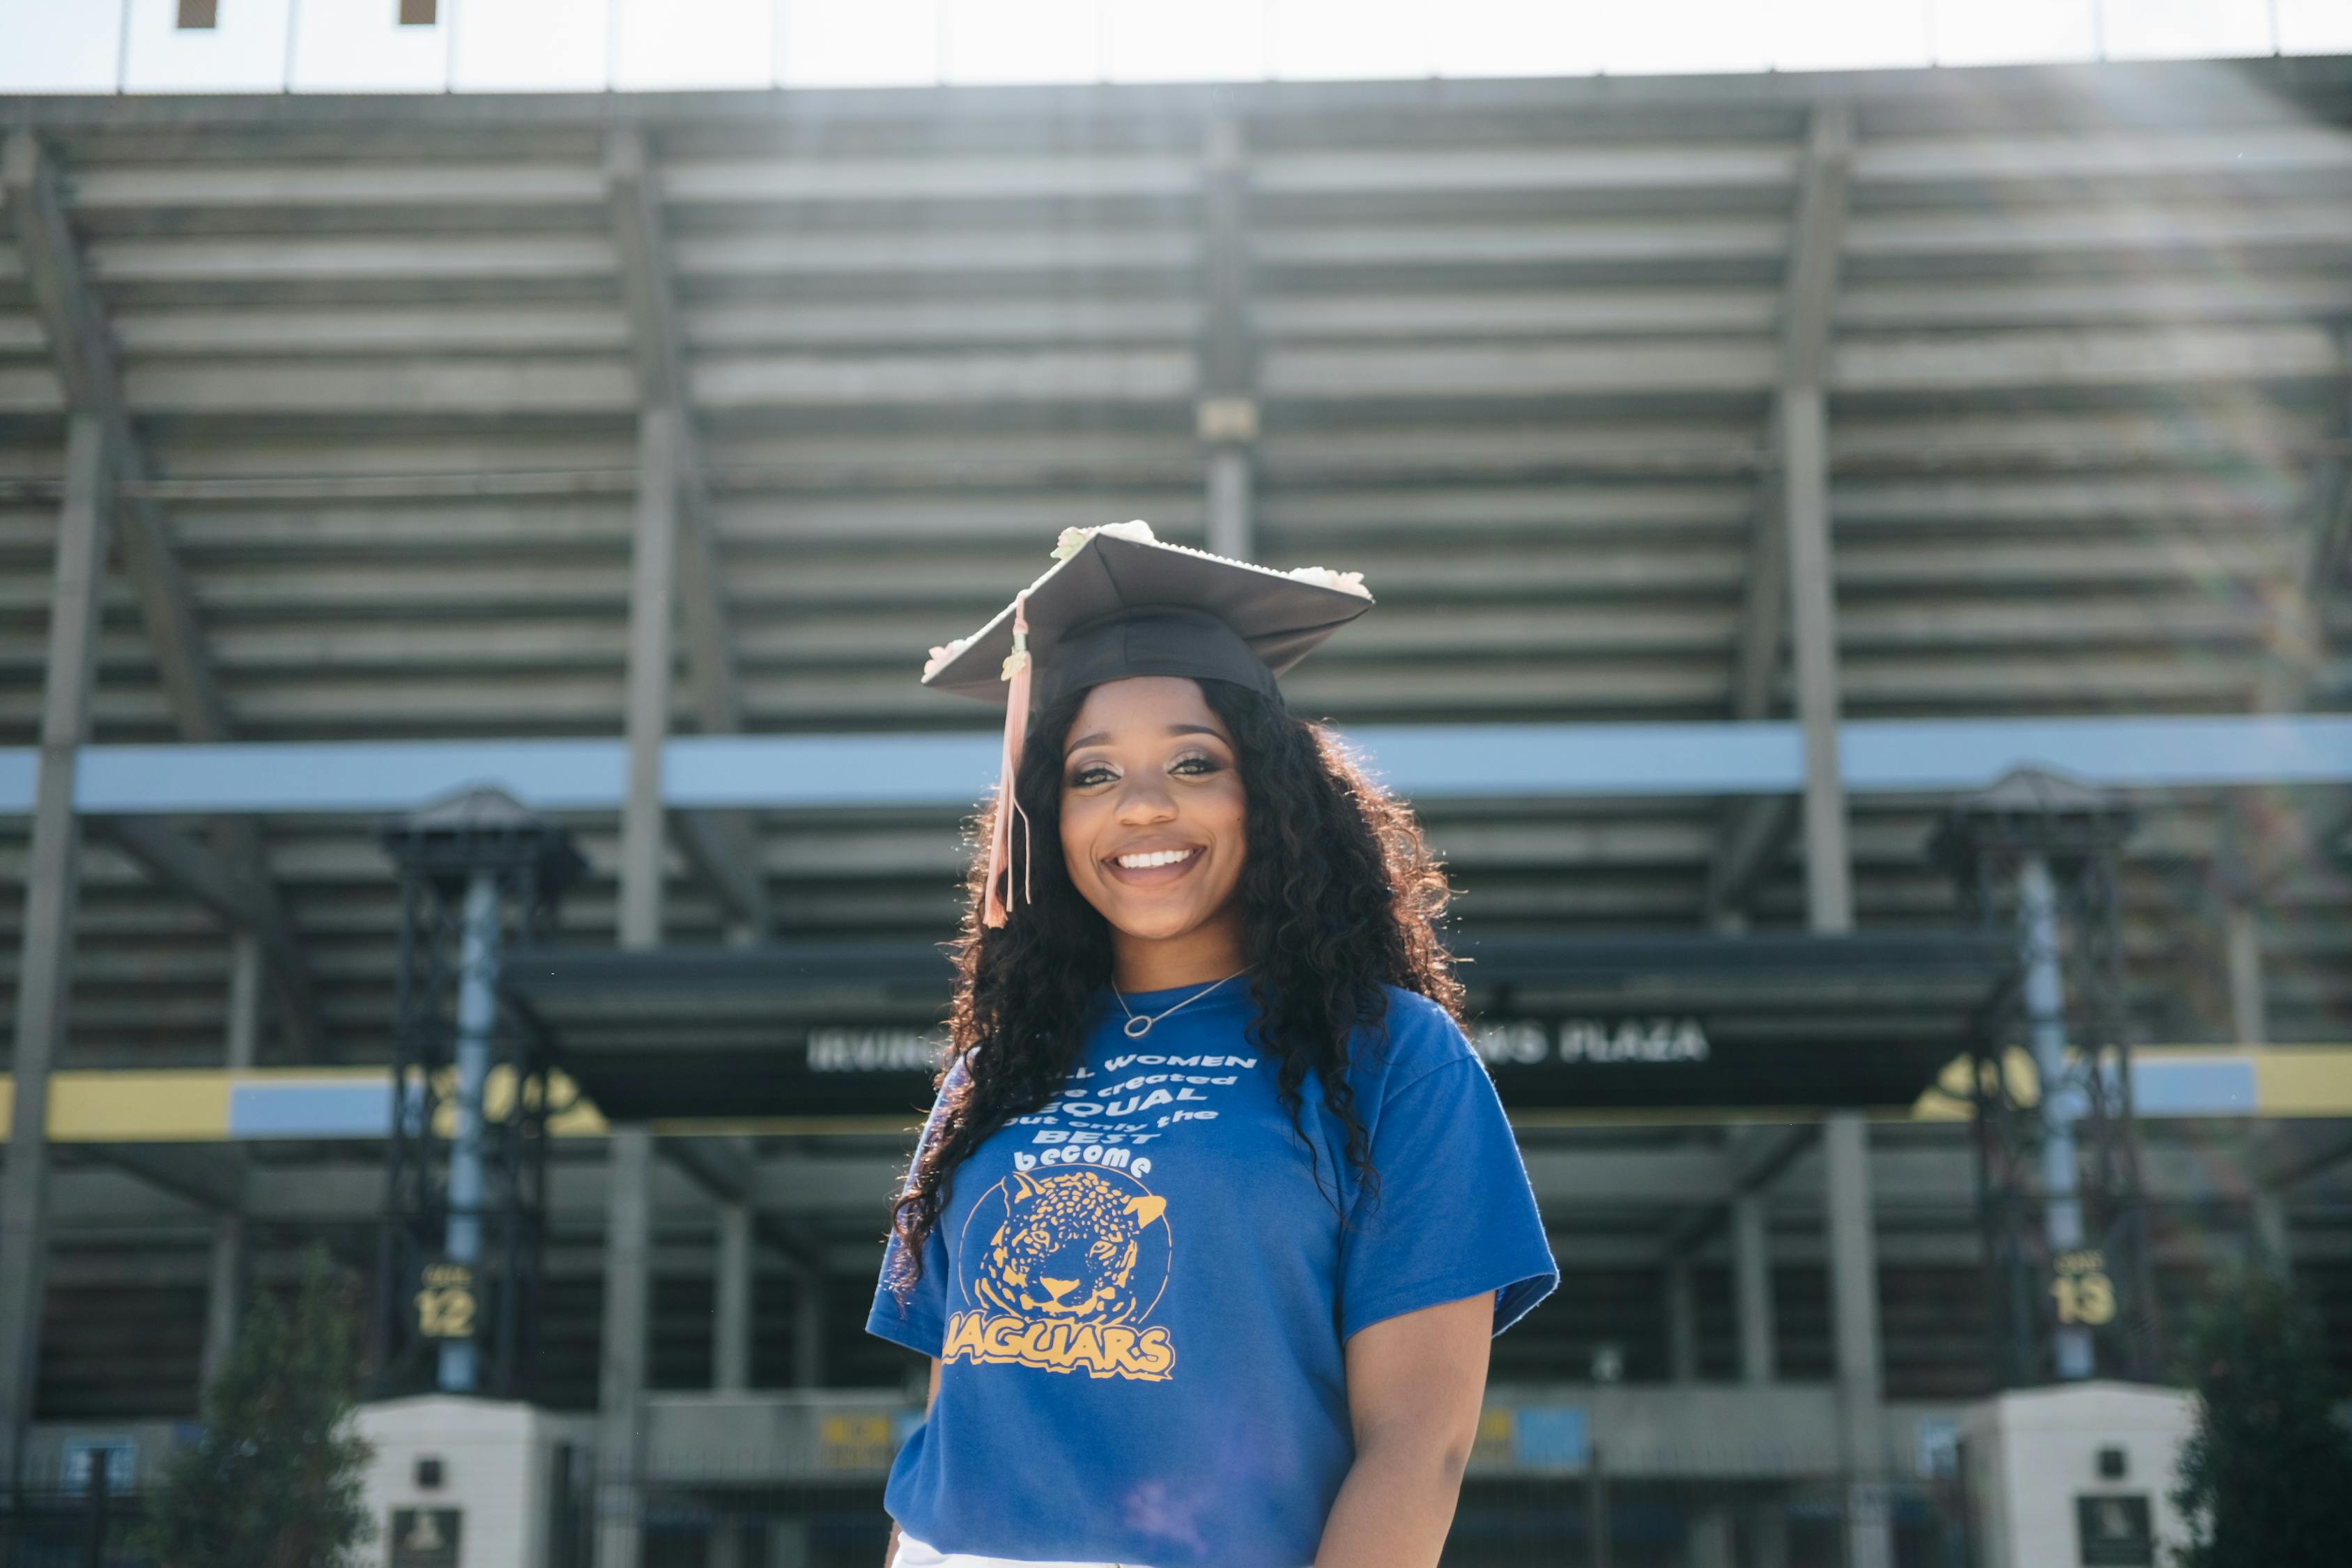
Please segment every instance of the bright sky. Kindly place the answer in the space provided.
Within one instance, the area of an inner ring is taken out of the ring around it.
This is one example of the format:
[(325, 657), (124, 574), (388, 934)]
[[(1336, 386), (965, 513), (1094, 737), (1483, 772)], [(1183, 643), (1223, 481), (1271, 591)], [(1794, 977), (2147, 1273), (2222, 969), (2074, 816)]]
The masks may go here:
[(1629, 74), (2352, 52), (2352, 0), (439, 0), (435, 26), (398, 27), (399, 0), (218, 0), (218, 26), (207, 32), (176, 28), (177, 0), (0, 0), (0, 91), (551, 90), (982, 83)]

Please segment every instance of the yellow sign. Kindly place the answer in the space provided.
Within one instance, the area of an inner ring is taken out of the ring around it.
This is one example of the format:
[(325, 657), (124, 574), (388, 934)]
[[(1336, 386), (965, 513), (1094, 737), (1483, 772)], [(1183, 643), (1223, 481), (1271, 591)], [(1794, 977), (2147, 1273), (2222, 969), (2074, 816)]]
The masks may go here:
[(427, 1265), (423, 1271), (420, 1289), (415, 1298), (420, 1336), (429, 1339), (461, 1340), (473, 1338), (478, 1312), (472, 1268), (462, 1263), (438, 1262)]
[(1517, 1439), (1517, 1412), (1509, 1407), (1490, 1407), (1481, 1411), (1470, 1461), (1475, 1465), (1509, 1466), (1515, 1461)]
[(888, 1415), (863, 1414), (825, 1414), (820, 1419), (819, 1467), (828, 1470), (866, 1470), (887, 1469), (892, 1460), (892, 1424)]
[(2115, 1289), (2101, 1252), (2091, 1248), (2060, 1254), (2054, 1263), (2051, 1290), (2055, 1301), (2058, 1321), (2064, 1326), (2102, 1327), (2114, 1321), (2116, 1308)]

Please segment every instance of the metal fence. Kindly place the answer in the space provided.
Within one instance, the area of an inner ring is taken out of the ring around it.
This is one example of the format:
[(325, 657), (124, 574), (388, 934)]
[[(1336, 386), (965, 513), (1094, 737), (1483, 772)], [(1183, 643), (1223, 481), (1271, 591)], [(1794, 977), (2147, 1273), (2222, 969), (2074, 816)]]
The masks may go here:
[(144, 1500), (138, 1493), (112, 1493), (100, 1487), (76, 1491), (31, 1491), (21, 1493), (11, 1502), (0, 1500), (0, 1568), (155, 1568), (152, 1560), (133, 1549), (134, 1535), (145, 1514)]
[[(1612, 1479), (1599, 1485), (1587, 1474), (1539, 1479), (1473, 1478), (1466, 1483), (1442, 1561), (1444, 1568), (1686, 1568), (1690, 1563), (1775, 1562), (1795, 1568), (1831, 1568), (1846, 1561), (1847, 1510), (1854, 1501), (1835, 1487)], [(644, 1561), (647, 1568), (869, 1568), (882, 1561), (888, 1528), (877, 1486), (654, 1490), (644, 1501)], [(1924, 1483), (1880, 1488), (1870, 1505), (1885, 1510), (1897, 1568), (1972, 1568), (1964, 1527), (1965, 1508), (1955, 1483)], [(1596, 1536), (1595, 1517), (1607, 1520), (1606, 1531)], [(574, 1568), (572, 1560), (558, 1557), (555, 1568)]]

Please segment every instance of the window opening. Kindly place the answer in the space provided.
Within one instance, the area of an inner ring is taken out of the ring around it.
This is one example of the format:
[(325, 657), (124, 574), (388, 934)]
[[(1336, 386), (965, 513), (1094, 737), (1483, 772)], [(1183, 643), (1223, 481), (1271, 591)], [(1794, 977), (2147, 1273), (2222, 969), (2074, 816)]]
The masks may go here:
[(218, 0), (178, 0), (175, 25), (179, 30), (212, 30), (217, 27)]
[(398, 0), (398, 25), (402, 26), (431, 26), (436, 25), (437, 17), (437, 0)]

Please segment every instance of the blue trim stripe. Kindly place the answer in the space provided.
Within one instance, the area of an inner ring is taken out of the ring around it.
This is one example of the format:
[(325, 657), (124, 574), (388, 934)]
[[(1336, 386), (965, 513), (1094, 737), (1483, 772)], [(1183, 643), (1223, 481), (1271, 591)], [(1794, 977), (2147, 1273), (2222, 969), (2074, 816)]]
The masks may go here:
[(392, 1096), (389, 1077), (375, 1081), (357, 1080), (346, 1083), (236, 1083), (230, 1088), (227, 1135), (235, 1140), (376, 1139), (386, 1137), (391, 1127)]
[(2220, 1117), (2259, 1114), (2255, 1064), (2248, 1059), (2136, 1057), (2133, 1061), (2133, 1110), (2143, 1118)]
[[(381, 813), (406, 810), (469, 785), (494, 784), (542, 811), (616, 810), (625, 784), (625, 747), (617, 738), (548, 741), (92, 746), (81, 749), (76, 804), (84, 814)], [(2352, 716), (2109, 717), (1853, 721), (1840, 731), (1844, 782), (1857, 795), (1980, 788), (2017, 766), (2040, 765), (2114, 788), (2158, 788), (2352, 782)], [(1717, 795), (1790, 793), (1802, 786), (1801, 733), (1789, 722), (1671, 724), (1372, 726), (1348, 736), (1397, 791), (1419, 798)], [(665, 747), (665, 798), (678, 807), (971, 805), (992, 786), (998, 742), (992, 734), (958, 733), (678, 737)], [(30, 749), (0, 750), (0, 816), (31, 810), (37, 759)]]

